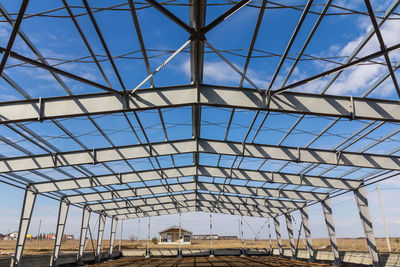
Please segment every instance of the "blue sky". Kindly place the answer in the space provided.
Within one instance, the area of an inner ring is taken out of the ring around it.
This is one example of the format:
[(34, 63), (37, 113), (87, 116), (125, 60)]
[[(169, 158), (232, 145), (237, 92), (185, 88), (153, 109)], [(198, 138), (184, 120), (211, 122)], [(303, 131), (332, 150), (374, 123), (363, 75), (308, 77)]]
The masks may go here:
[[(333, 15), (344, 10), (332, 6), (305, 52), (303, 59), (314, 59), (300, 61), (288, 84), (339, 65), (319, 59), (324, 57), (342, 64), (371, 28), (369, 17), (362, 15)], [(79, 61), (62, 64), (57, 67), (105, 85), (105, 83), (70, 18), (41, 17), (35, 16), (24, 20), (20, 27), (51, 64), (64, 63), (58, 59)], [(268, 53), (281, 55), (301, 14), (300, 10), (271, 8), (266, 10), (255, 46), (254, 58), (250, 61), (248, 77), (262, 89), (268, 86), (280, 57)], [(127, 89), (135, 88), (147, 75), (130, 13), (126, 10), (94, 12), (94, 14), (112, 55), (121, 57), (114, 59)], [(207, 34), (207, 39), (215, 48), (226, 51), (223, 56), (242, 70), (259, 9), (244, 7)], [(188, 34), (152, 7), (137, 11), (152, 70), (158, 66), (187, 40)], [(282, 137), (302, 115), (270, 113), (256, 139), (255, 143), (304, 147), (335, 118), (306, 115), (287, 139)], [(10, 77), (33, 98), (67, 95), (49, 72), (27, 66), (11, 67), (20, 62), (10, 58), (5, 73)], [(386, 67), (374, 64), (345, 70), (326, 93), (331, 94), (360, 96), (371, 87), (378, 78), (386, 73)], [(351, 193), (332, 199), (338, 236), (363, 236), (354, 199)], [(363, 131), (355, 135), (354, 139), (378, 124), (367, 121), (350, 121), (342, 119), (309, 147), (314, 148), (332, 149), (364, 127)], [(22, 190), (0, 183), (1, 233), (17, 229), (23, 195)], [(240, 77), (223, 60), (206, 48), (204, 72), (204, 83), (232, 86), (239, 86)], [(189, 55), (187, 47), (154, 77), (156, 87), (190, 83)], [(102, 128), (115, 146), (139, 143), (121, 114), (93, 116), (93, 120)], [(109, 143), (86, 117), (56, 120), (89, 148), (108, 147)], [(223, 139), (232, 110), (224, 108), (202, 107), (201, 138)], [(20, 125), (33, 131), (55, 148), (62, 151), (79, 150), (80, 145), (70, 139), (51, 121), (24, 123)], [(161, 110), (170, 140), (191, 138), (191, 106)], [(397, 204), (399, 200), (400, 180), (396, 177), (381, 183), (390, 235), (398, 235), (400, 220)], [(30, 231), (35, 234), (41, 219), (43, 231), (54, 232), (58, 208), (57, 201), (38, 196)], [(7, 157), (46, 153), (42, 148), (28, 141), (6, 126), (0, 125), (0, 135), (13, 141), (24, 149), (17, 149), (0, 142), (0, 154)], [(307, 174), (356, 179), (365, 178), (377, 170), (338, 166), (330, 171), (329, 166), (320, 165)], [(254, 111), (236, 109), (227, 140), (241, 142), (255, 115)], [(165, 140), (158, 113), (154, 110), (137, 112), (151, 143)], [(345, 151), (362, 151), (388, 133), (400, 130), (398, 123), (386, 123), (359, 141), (348, 147)], [(76, 18), (99, 60), (106, 59), (104, 51), (89, 19), (86, 15)], [(208, 215), (204, 213), (182, 215), (182, 226), (198, 234), (208, 233)], [(219, 234), (237, 234), (238, 216), (214, 215), (214, 231)], [(270, 160), (260, 170), (298, 173), (310, 164)], [(367, 188), (376, 235), (383, 236), (383, 228), (375, 186)], [(315, 237), (327, 237), (320, 206), (315, 205), (310, 208), (311, 231)], [(289, 54), (290, 58), (295, 58), (318, 16), (310, 13)], [(388, 46), (399, 44), (399, 20), (388, 20), (382, 27), (382, 34)], [(46, 176), (56, 179), (68, 178), (58, 171), (47, 169), (36, 172), (20, 172), (15, 175), (38, 182), (44, 181)], [(400, 147), (400, 134), (395, 134), (389, 139), (369, 149), (369, 153), (391, 153)], [(31, 0), (26, 14), (32, 14), (62, 7), (62, 1), (45, 1)], [(368, 96), (399, 100), (389, 78)], [(82, 210), (72, 207), (67, 222), (66, 232), (78, 236)], [(152, 218), (152, 235), (169, 225), (178, 224), (178, 214)], [(0, 83), (0, 102), (25, 98), (1, 78)], [(73, 94), (99, 92), (99, 89), (68, 79), (62, 78)], [(318, 94), (332, 76), (327, 76), (295, 90)], [(335, 0), (334, 5), (362, 12), (367, 11), (362, 1)], [(108, 60), (100, 62), (113, 88), (122, 90)], [(225, 5), (210, 5), (207, 9), (207, 24), (230, 7)], [(18, 36), (12, 50), (31, 58), (36, 56)], [(286, 60), (272, 89), (281, 87), (294, 60)], [(88, 1), (92, 9), (121, 4), (121, 9), (129, 8), (125, 1)], [(168, 9), (184, 21), (188, 22), (188, 6), (168, 5)], [(0, 26), (0, 46), (6, 47), (11, 28), (9, 24), (2, 22)], [(358, 55), (362, 56), (376, 51), (379, 47), (375, 35)], [(136, 235), (137, 220), (125, 221), (124, 236)], [(129, 160), (136, 170), (145, 170), (152, 167), (147, 159)], [(258, 233), (266, 219), (246, 217), (246, 221)], [(214, 166), (219, 157), (209, 154), (200, 154), (200, 163)], [(0, 1), (10, 13), (17, 13), (21, 1)], [(175, 165), (191, 165), (193, 155), (174, 156)], [(106, 164), (116, 172), (130, 171), (127, 164), (121, 161)], [(96, 175), (109, 173), (102, 164), (83, 166)], [(244, 159), (240, 167), (252, 169), (262, 164), (260, 159)], [(69, 0), (74, 15), (84, 12), (81, 0)], [(372, 1), (375, 10), (385, 11), (392, 1)], [(130, 113), (128, 117), (136, 129), (141, 142), (146, 142), (134, 115)], [(261, 111), (247, 140), (252, 139), (266, 112)], [(233, 157), (223, 156), (220, 166), (229, 167), (235, 161)], [(173, 166), (170, 157), (159, 157), (161, 167)], [(315, 1), (311, 11), (320, 12), (325, 1)], [(78, 177), (82, 175), (71, 167), (64, 167), (63, 170)], [(252, 239), (255, 235), (245, 223), (245, 236)], [(395, 65), (400, 59), (400, 53), (396, 52), (390, 55)], [(143, 218), (140, 238), (145, 238), (147, 234)], [(63, 9), (50, 14), (64, 17), (68, 13)], [(304, 5), (306, 1), (283, 1), (292, 5)], [(299, 227), (299, 213), (295, 212), (295, 227)], [(209, 0), (209, 5), (224, 2)], [(95, 224), (96, 216), (92, 216), (91, 224)], [(151, 87), (148, 81), (142, 88)], [(246, 81), (245, 87), (252, 87)], [(266, 7), (277, 7), (271, 4)]]

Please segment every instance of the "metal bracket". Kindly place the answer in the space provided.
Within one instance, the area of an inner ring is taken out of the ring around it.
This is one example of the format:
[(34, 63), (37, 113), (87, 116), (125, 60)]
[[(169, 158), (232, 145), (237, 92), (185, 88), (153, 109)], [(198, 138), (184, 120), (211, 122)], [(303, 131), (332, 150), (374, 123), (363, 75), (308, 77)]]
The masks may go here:
[(353, 97), (354, 96), (350, 96), (350, 102), (349, 106), (350, 110), (350, 114), (351, 118), (349, 119), (354, 120), (355, 118), (355, 107)]
[(339, 164), (340, 159), (342, 152), (341, 151), (337, 151), (336, 154), (336, 164)]
[(42, 97), (39, 97), (38, 108), (38, 121), (42, 122), (43, 121), (42, 118), (42, 112), (43, 114), (42, 110), (43, 106), (42, 105)]
[(270, 179), (270, 183), (274, 183), (274, 172), (271, 171), (270, 173), (271, 177)]
[(97, 164), (97, 154), (96, 156), (97, 153), (95, 149), (92, 149), (92, 154), (93, 164), (92, 162), (93, 165)]
[(297, 163), (300, 163), (301, 161), (300, 147), (297, 147)]
[(118, 175), (118, 179), (120, 184), (123, 184), (122, 179), (122, 175), (120, 172)]
[(303, 183), (304, 175), (302, 174), (300, 174), (300, 185), (304, 184)]
[(97, 185), (95, 181), (93, 176), (92, 176), (88, 177), (88, 178), (90, 182), (91, 187), (96, 186)]
[(56, 153), (55, 153), (51, 154), (51, 155), (54, 167), (57, 167), (58, 154)]

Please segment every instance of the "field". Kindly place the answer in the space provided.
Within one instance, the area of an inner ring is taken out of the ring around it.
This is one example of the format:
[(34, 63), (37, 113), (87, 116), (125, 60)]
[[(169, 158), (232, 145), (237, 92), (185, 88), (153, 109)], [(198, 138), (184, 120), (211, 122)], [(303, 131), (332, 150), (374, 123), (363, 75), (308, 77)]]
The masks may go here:
[[(54, 240), (41, 240), (37, 242), (36, 240), (27, 240), (24, 249), (24, 254), (47, 254), (52, 252), (54, 244)], [(338, 238), (338, 242), (339, 250), (367, 251), (366, 243), (365, 239)], [(240, 240), (213, 240), (213, 248), (241, 248), (242, 246)], [(8, 241), (0, 240), (0, 255), (8, 255), (13, 253), (15, 248), (15, 241)], [(131, 249), (137, 248), (142, 249), (147, 247), (147, 241), (143, 240), (138, 241), (122, 240), (122, 248)], [(244, 248), (262, 248), (269, 247), (269, 240), (244, 240)], [(78, 240), (66, 240), (61, 247), (61, 253), (75, 253), (78, 248)], [(182, 245), (182, 248), (189, 248), (210, 249), (210, 240), (193, 240), (191, 245)], [(329, 240), (327, 239), (312, 239), (314, 249), (330, 249)], [(376, 241), (379, 252), (387, 252), (386, 240), (382, 238), (377, 238)], [(400, 252), (400, 244), (399, 239), (392, 238), (391, 241), (392, 251)], [(150, 240), (150, 248), (177, 248), (179, 245), (163, 245), (153, 244)], [(102, 248), (105, 252), (109, 247), (109, 240), (103, 240)], [(92, 243), (87, 239), (87, 246), (85, 250), (89, 251), (93, 250)], [(283, 248), (289, 248), (289, 240), (283, 240)], [(300, 248), (306, 248), (302, 239), (297, 246)], [(277, 242), (273, 239), (272, 244), (272, 248), (277, 248)], [(119, 240), (115, 240), (115, 246), (118, 250)], [(94, 246), (96, 246), (96, 240), (94, 240)]]

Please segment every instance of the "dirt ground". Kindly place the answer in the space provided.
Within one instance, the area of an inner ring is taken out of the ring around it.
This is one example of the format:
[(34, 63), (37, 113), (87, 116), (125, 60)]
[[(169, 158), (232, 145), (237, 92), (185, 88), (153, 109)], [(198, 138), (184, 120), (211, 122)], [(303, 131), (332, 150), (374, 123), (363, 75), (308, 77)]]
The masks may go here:
[[(52, 252), (54, 245), (54, 240), (27, 240), (24, 249), (24, 254), (48, 254)], [(365, 239), (337, 238), (339, 250), (344, 250), (367, 251), (366, 243)], [(213, 240), (213, 248), (241, 248), (242, 244), (240, 240)], [(78, 249), (79, 240), (67, 240), (61, 244), (61, 253), (75, 253)], [(8, 241), (0, 240), (0, 255), (9, 255), (13, 253), (15, 248), (15, 241)], [(141, 240), (138, 242), (134, 240), (122, 240), (122, 248), (129, 249), (142, 248), (146, 248), (147, 244), (147, 240)], [(269, 247), (269, 240), (244, 240), (244, 248), (262, 248)], [(191, 245), (182, 245), (182, 248), (193, 248), (206, 249), (210, 248), (210, 240), (193, 240)], [(329, 239), (313, 239), (312, 241), (314, 249), (330, 249)], [(387, 251), (386, 240), (382, 238), (377, 238), (376, 241), (378, 250), (382, 252)], [(163, 245), (153, 244), (150, 240), (150, 248), (176, 248), (179, 246), (175, 244), (167, 245)], [(392, 251), (400, 251), (400, 242), (396, 242), (394, 238), (391, 241)], [(109, 240), (104, 240), (102, 244), (103, 251), (106, 251), (109, 247)], [(87, 240), (87, 245), (85, 251), (89, 251), (93, 250), (92, 243), (91, 241)], [(305, 244), (301, 238), (298, 245), (299, 248), (305, 248)], [(289, 240), (283, 240), (283, 247), (289, 248)], [(272, 247), (277, 249), (277, 242), (272, 239)], [(118, 250), (119, 242), (120, 240), (115, 240), (115, 246)], [(96, 246), (96, 240), (94, 240), (93, 245)], [(295, 246), (297, 242), (295, 239)]]

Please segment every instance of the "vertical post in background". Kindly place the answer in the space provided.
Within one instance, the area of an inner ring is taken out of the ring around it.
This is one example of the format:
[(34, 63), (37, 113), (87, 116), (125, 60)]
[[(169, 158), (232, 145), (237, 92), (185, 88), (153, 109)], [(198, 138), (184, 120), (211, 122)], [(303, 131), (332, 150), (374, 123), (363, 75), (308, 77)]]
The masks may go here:
[(304, 229), (304, 234), (305, 234), (307, 250), (309, 257), (310, 262), (314, 262), (315, 261), (313, 248), (312, 245), (311, 233), (310, 228), (308, 212), (308, 209), (305, 205), (304, 207), (300, 209), (301, 216)]
[(273, 217), (275, 230), (278, 246), (279, 255), (282, 256), (283, 256), (283, 252), (281, 240), (280, 228), (280, 224), (278, 216), (274, 216), (276, 217)]
[(90, 217), (90, 210), (85, 206), (83, 209), (82, 220), (80, 236), (79, 248), (78, 251), (77, 260), (77, 264), (79, 265), (83, 263), (83, 253), (85, 248), (85, 244), (87, 233)]
[(367, 243), (368, 248), (372, 259), (372, 265), (375, 267), (379, 267), (380, 265), (379, 261), (379, 257), (376, 246), (372, 222), (369, 209), (367, 195), (365, 187), (361, 187), (354, 190), (354, 194), (359, 212), (359, 214), (364, 231)]
[(378, 199), (379, 199), (380, 208), (382, 215), (382, 217), (384, 228), (386, 240), (388, 251), (391, 252), (391, 248), (390, 241), (388, 233), (387, 222), (386, 224), (386, 219), (384, 211), (383, 204), (379, 188), (379, 183), (377, 186)]
[(240, 219), (240, 229), (241, 243), (242, 247), (241, 251), (241, 255), (242, 257), (245, 256), (244, 243), (243, 228), (243, 217), (241, 214)]
[(148, 229), (147, 242), (146, 257), (147, 258), (151, 257), (150, 256), (150, 215), (148, 218)]
[(334, 258), (334, 265), (339, 265), (342, 263), (341, 262), (338, 249), (336, 235), (331, 205), (329, 197), (323, 201), (321, 203), (323, 210), (324, 215), (330, 241)]
[(102, 241), (103, 237), (104, 229), (106, 218), (105, 214), (101, 213), (99, 216), (99, 224), (98, 231), (97, 242), (96, 255), (95, 262), (99, 262), (101, 259), (101, 251)]
[(61, 200), (60, 203), (58, 218), (56, 233), (56, 237), (52, 256), (50, 262), (50, 266), (54, 266), (53, 267), (57, 266), (57, 261), (63, 236), (64, 231), (65, 227), (65, 223), (67, 218), (69, 207), (69, 203), (64, 200)]
[(41, 226), (41, 221), (43, 220), (40, 220), (39, 224), (38, 233), (36, 239), (36, 245), (38, 245), (39, 238), (40, 234)]
[(122, 240), (123, 230), (123, 222), (125, 221), (121, 220), (120, 234), (119, 247), (119, 252), (121, 253)]
[(112, 259), (113, 257), (113, 250), (115, 238), (116, 231), (117, 225), (118, 220), (114, 217), (112, 217), (111, 227), (110, 240), (109, 256), (109, 259)]
[(271, 230), (270, 222), (270, 218), (268, 216), (268, 231), (269, 245), (270, 249), (269, 254), (272, 255), (273, 253), (272, 245)]
[(210, 252), (209, 256), (212, 257), (214, 257), (213, 245), (213, 241), (212, 226), (212, 215), (210, 212), (209, 216), (210, 224)]
[(137, 245), (139, 244), (139, 240), (140, 226), (140, 218), (138, 218), (138, 222), (137, 235), (137, 243), (136, 241)]
[(293, 259), (296, 258), (296, 251), (294, 243), (293, 230), (292, 222), (292, 218), (290, 213), (285, 213), (285, 219), (288, 233), (289, 241)]
[(182, 235), (181, 226), (182, 228), (181, 223), (181, 213), (179, 213), (179, 237), (178, 252), (178, 257), (182, 257), (181, 245), (182, 241)]
[(21, 214), (19, 227), (18, 234), (15, 251), (14, 255), (11, 260), (11, 266), (19, 266), (23, 251), (25, 243), (26, 237), (29, 227), (36, 198), (36, 192), (31, 191), (28, 187), (25, 192), (24, 200), (23, 202)]

